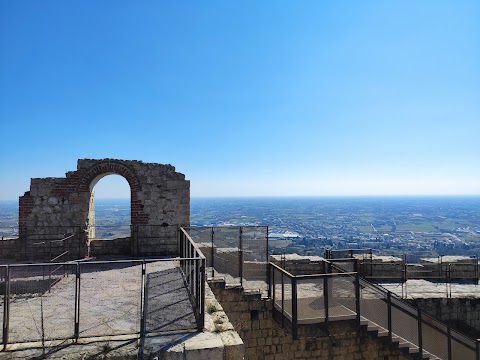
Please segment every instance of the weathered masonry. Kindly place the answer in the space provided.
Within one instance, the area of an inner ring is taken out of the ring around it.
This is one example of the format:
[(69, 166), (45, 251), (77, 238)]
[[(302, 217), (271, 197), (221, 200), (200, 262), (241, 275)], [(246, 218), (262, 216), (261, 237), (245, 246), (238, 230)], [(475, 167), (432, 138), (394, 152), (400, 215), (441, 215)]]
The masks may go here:
[(89, 240), (95, 237), (93, 188), (102, 177), (112, 174), (117, 174), (125, 178), (131, 188), (131, 237), (121, 239), (120, 246), (128, 245), (130, 255), (165, 255), (178, 253), (176, 235), (177, 226), (190, 226), (190, 183), (183, 174), (176, 172), (174, 166), (155, 163), (113, 159), (80, 159), (77, 163), (77, 170), (67, 172), (65, 177), (57, 178), (32, 178), (29, 191), (19, 198), (19, 239), (21, 248), (16, 251), (18, 258), (20, 253), (26, 258), (38, 257), (38, 245), (50, 240), (50, 248), (53, 241), (69, 238), (68, 250), (73, 258), (81, 258), (87, 255)]

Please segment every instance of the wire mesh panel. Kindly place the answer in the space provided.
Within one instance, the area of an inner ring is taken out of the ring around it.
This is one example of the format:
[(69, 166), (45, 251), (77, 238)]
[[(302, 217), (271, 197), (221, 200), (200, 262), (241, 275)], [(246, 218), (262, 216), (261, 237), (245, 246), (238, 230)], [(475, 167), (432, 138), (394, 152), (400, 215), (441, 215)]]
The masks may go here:
[(297, 280), (298, 322), (300, 324), (310, 324), (321, 323), (325, 321), (325, 315), (324, 282), (324, 277), (318, 277), (316, 278), (306, 278)]
[(10, 266), (9, 302), (10, 306), (9, 331), (9, 343), (73, 338), (74, 334), (75, 316), (76, 264), (49, 264), (45, 265)]
[(273, 274), (275, 286), (274, 288), (275, 304), (274, 302), (275, 309), (279, 311), (283, 318), (288, 320), (290, 323), (292, 320), (292, 286), (291, 279), (278, 269), (274, 267), (274, 274)]
[(267, 250), (268, 243), (267, 240), (267, 227), (255, 226), (257, 227), (242, 227), (242, 239), (243, 261), (243, 269), (244, 287), (245, 288), (259, 289), (265, 291), (267, 290), (268, 259)]
[(123, 261), (121, 262), (87, 262), (79, 264), (80, 268), (79, 328), (79, 337), (85, 337), (131, 334), (138, 333), (140, 329), (142, 282), (142, 261)]
[(144, 309), (145, 317), (145, 331), (148, 333), (155, 333), (167, 331), (186, 330), (194, 330), (197, 326), (194, 307), (197, 295), (197, 284), (198, 278), (188, 272), (194, 269), (198, 261), (192, 260), (187, 260), (188, 264), (184, 267), (187, 273), (182, 272), (178, 261), (166, 261), (146, 262), (145, 296)]
[(177, 226), (147, 225), (136, 225), (133, 230), (137, 242), (136, 246), (139, 255), (144, 256), (157, 256), (174, 255), (178, 254)]
[(81, 227), (70, 227), (52, 226), (33, 229), (25, 236), (27, 257), (34, 259), (39, 259), (45, 262), (55, 261), (56, 262), (67, 261), (67, 254), (69, 254), (71, 258), (78, 258), (79, 253), (78, 242), (81, 241), (79, 236), (82, 232)]
[(361, 317), (369, 321), (386, 330), (388, 330), (388, 313), (387, 294), (379, 289), (377, 289), (366, 282), (360, 279), (360, 299)]
[(240, 255), (240, 228), (236, 227), (216, 227), (214, 230), (214, 238), (213, 242), (214, 250), (214, 263), (215, 271), (225, 278), (226, 282), (230, 284), (238, 284), (241, 282)]
[(192, 227), (186, 229), (187, 233), (189, 234), (191, 238), (197, 245), (202, 252), (206, 259), (206, 265), (208, 269), (213, 267), (212, 261), (213, 249), (213, 243), (212, 239), (213, 233), (213, 227)]
[(397, 299), (392, 297), (391, 301), (392, 307), (391, 306), (392, 318), (392, 332), (397, 336), (413, 344), (418, 344), (419, 337), (418, 330), (418, 313), (416, 309), (408, 305)]
[(328, 260), (332, 262), (331, 271), (333, 273), (340, 273), (344, 271), (349, 272), (354, 272), (355, 270), (355, 263), (354, 259), (339, 259), (335, 260)]
[(448, 359), (448, 345), (447, 326), (425, 314), (422, 314), (422, 341), (423, 349), (428, 352), (442, 359)]
[(452, 360), (477, 360), (476, 353), (476, 343), (472, 340), (457, 332), (453, 330), (451, 331), (452, 339)]
[(344, 276), (339, 275), (330, 277), (329, 292), (330, 296), (329, 301), (329, 321), (355, 319), (356, 317), (356, 304), (355, 281), (355, 277), (351, 276)]

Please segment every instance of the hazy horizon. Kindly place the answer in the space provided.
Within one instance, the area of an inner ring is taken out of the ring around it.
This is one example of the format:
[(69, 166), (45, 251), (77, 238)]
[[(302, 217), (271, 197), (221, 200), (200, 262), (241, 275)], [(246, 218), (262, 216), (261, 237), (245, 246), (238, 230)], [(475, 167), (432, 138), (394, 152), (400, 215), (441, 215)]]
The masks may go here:
[[(416, 198), (414, 199), (423, 198), (480, 198), (480, 194), (441, 194), (437, 195), (427, 194), (428, 195), (416, 194), (410, 195), (405, 195), (278, 195), (264, 196), (260, 195), (250, 196), (247, 195), (243, 196), (201, 196), (190, 197), (191, 200), (203, 199), (207, 200), (212, 199), (212, 200), (219, 199), (273, 199), (277, 198), (280, 199), (284, 198), (301, 199), (319, 199), (326, 198), (330, 199), (334, 198), (343, 199), (353, 198), (358, 199), (367, 198), (365, 199), (384, 198)], [(123, 197), (119, 198), (115, 197), (95, 197), (95, 200), (113, 200), (130, 201), (130, 197)], [(19, 199), (0, 199), (0, 202), (15, 202)]]

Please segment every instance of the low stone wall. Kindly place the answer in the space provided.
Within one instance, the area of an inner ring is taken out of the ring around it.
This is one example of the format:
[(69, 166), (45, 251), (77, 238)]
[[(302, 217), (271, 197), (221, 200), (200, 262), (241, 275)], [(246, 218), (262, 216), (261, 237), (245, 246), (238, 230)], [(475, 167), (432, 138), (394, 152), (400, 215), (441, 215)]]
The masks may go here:
[[(34, 239), (27, 241), (23, 238), (9, 239), (0, 241), (0, 264), (7, 264), (13, 261), (32, 262), (30, 261), (41, 262), (49, 262), (53, 260), (59, 262), (82, 258), (85, 251), (86, 245), (80, 239), (84, 239), (83, 234), (76, 233), (73, 237), (63, 241), (58, 241), (66, 236), (61, 234), (57, 236), (47, 235), (36, 235)], [(68, 256), (66, 253), (68, 250)]]
[(443, 263), (436, 264), (431, 262), (421, 261), (423, 268), (429, 272), (429, 276), (444, 279), (446, 278), (451, 279), (475, 279), (479, 277), (479, 264), (477, 263), (477, 259), (470, 259), (466, 258), (468, 259), (459, 260), (459, 262)]
[(140, 238), (136, 246), (129, 237), (123, 237), (125, 238), (105, 239), (95, 239), (90, 241), (89, 248), (89, 257), (110, 256), (116, 256), (120, 255), (131, 256), (135, 254), (135, 250), (138, 256), (178, 256), (179, 252), (177, 238)]
[(325, 265), (324, 258), (317, 256), (302, 256), (295, 254), (288, 254), (283, 257), (279, 255), (274, 255), (270, 256), (270, 261), (276, 265), (284, 269), (294, 275), (317, 274), (325, 273)]
[(114, 255), (130, 255), (131, 251), (131, 237), (124, 237), (126, 238), (104, 239), (95, 239), (90, 241), (89, 246), (89, 257), (97, 257)]
[(132, 252), (138, 256), (174, 256), (179, 254), (178, 235), (178, 230), (176, 226), (168, 226), (164, 227), (160, 226), (138, 226), (134, 232), (134, 242)]
[(342, 335), (322, 336), (313, 338), (294, 340), (272, 317), (272, 301), (268, 299), (262, 299), (259, 293), (245, 293), (241, 287), (226, 287), (225, 281), (215, 280), (209, 283), (210, 287), (223, 308), (234, 327), (244, 342), (246, 360), (260, 359), (271, 360), (310, 359), (333, 360), (346, 360), (367, 359), (375, 360), (394, 359), (401, 360), (410, 358), (405, 356), (398, 350), (391, 349), (379, 341), (372, 338), (366, 334), (358, 334), (354, 328), (348, 333)]

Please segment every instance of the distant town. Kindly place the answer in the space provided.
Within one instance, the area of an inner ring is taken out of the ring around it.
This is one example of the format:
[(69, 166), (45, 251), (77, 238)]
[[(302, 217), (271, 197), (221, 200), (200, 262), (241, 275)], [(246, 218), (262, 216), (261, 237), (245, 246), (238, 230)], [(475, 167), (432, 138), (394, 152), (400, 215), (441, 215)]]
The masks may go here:
[[(370, 249), (378, 254), (402, 256), (408, 254), (411, 262), (414, 258), (448, 255), (460, 255), (477, 256), (480, 252), (480, 196), (456, 197), (340, 197), (216, 198), (192, 198), (191, 203), (191, 226), (269, 226), (269, 245), (271, 254), (294, 253), (302, 255), (323, 255), (326, 249)], [(96, 215), (97, 237), (112, 237), (128, 236), (130, 229), (130, 205), (128, 199), (96, 199)], [(0, 236), (8, 237), (17, 235), (18, 205), (16, 201), (1, 201), (0, 206)]]
[(191, 224), (197, 226), (238, 225), (269, 225), (270, 253), (296, 253), (302, 255), (323, 255), (325, 249), (348, 249), (369, 248), (378, 253), (398, 256), (406, 254), (413, 256), (468, 255), (477, 256), (480, 252), (480, 197), (335, 197), (299, 198), (203, 199), (193, 199), (191, 207)]

